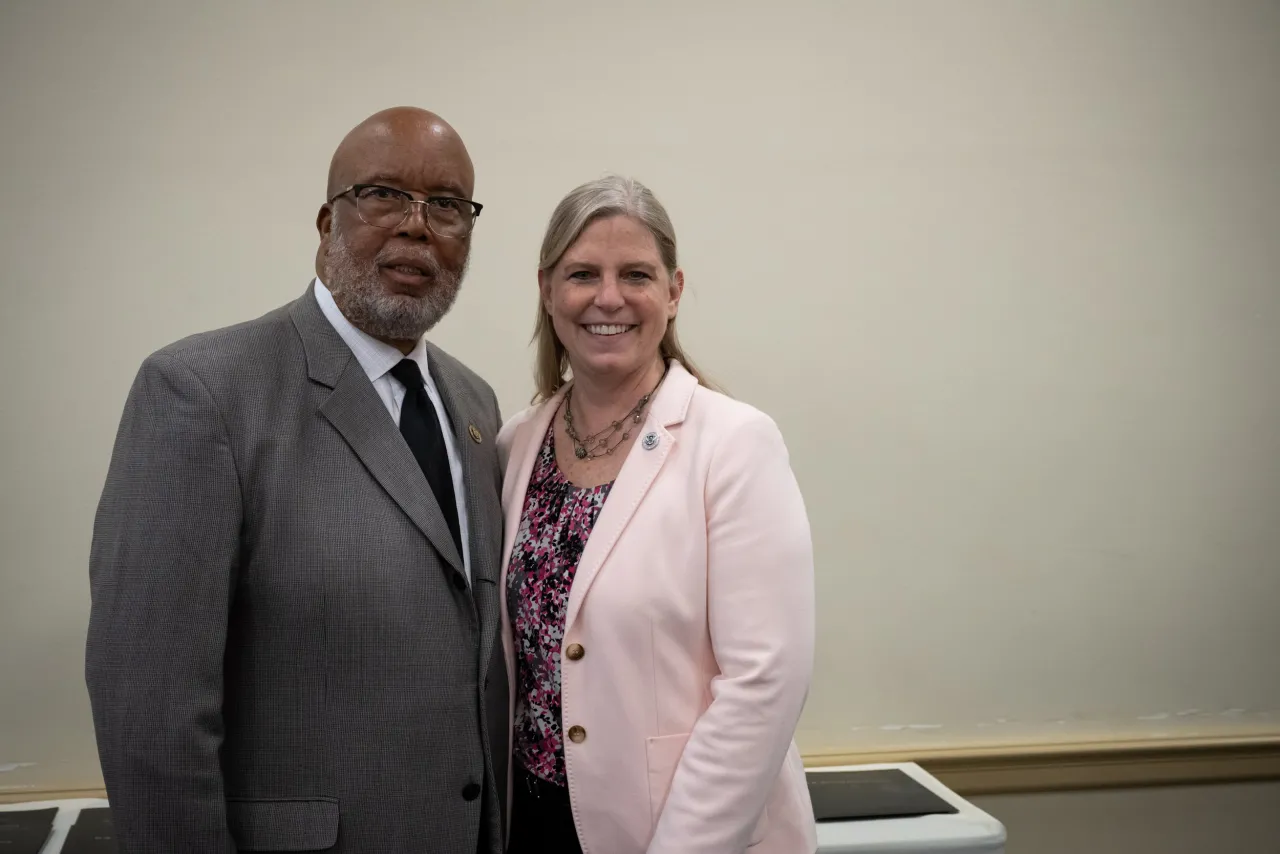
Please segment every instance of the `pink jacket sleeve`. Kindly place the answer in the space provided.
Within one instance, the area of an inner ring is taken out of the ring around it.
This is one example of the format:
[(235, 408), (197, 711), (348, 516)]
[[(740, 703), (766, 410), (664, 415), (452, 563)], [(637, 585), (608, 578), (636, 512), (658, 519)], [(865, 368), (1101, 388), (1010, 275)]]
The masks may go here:
[(812, 676), (815, 630), (813, 552), (807, 515), (781, 434), (772, 420), (758, 412), (735, 427), (713, 454), (706, 486), (708, 557), (708, 622), (719, 673), (711, 682), (712, 702), (696, 723), (681, 758), (648, 851), (655, 854), (742, 854), (763, 811), (793, 738)]

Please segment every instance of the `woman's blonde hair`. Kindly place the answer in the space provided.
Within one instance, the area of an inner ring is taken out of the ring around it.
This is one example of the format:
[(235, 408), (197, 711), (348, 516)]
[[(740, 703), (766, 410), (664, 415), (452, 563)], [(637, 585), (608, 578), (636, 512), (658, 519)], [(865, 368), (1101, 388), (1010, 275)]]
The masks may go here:
[[(663, 264), (669, 276), (674, 276), (678, 264), (675, 232), (668, 213), (649, 188), (634, 178), (612, 175), (579, 186), (564, 197), (552, 213), (542, 244), (538, 268), (540, 273), (548, 275), (586, 228), (597, 220), (619, 215), (631, 217), (647, 228), (654, 237)], [(569, 364), (567, 352), (557, 335), (540, 294), (534, 336), (537, 345), (534, 402), (550, 398), (566, 383)], [(684, 351), (679, 342), (673, 318), (668, 324), (659, 348), (663, 360), (675, 359), (704, 386), (709, 384)]]

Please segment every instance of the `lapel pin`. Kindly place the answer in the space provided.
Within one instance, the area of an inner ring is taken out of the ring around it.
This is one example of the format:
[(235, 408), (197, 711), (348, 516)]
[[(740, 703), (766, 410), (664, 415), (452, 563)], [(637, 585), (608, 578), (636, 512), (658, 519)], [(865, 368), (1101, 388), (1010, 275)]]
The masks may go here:
[(478, 444), (482, 443), (482, 435), (479, 429), (473, 424), (469, 424), (468, 431), (470, 436), (474, 442)]
[(658, 435), (654, 432), (649, 432), (643, 437), (642, 444), (645, 450), (651, 450), (657, 447), (658, 443)]

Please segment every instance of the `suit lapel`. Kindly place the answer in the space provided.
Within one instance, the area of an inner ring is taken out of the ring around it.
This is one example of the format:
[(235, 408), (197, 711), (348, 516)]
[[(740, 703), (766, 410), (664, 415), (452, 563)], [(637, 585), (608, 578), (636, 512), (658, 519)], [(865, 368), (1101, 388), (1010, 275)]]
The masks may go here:
[[(589, 535), (574, 576), (566, 619), (565, 633), (572, 627), (592, 584), (604, 567), (606, 559), (638, 508), (674, 448), (677, 437), (667, 429), (683, 421), (697, 383), (696, 379), (677, 363), (673, 362), (636, 442), (632, 447)], [(644, 439), (652, 433), (657, 444), (647, 446)]]
[[(437, 347), (428, 343), (428, 361), (430, 372), (448, 416), (454, 444), (459, 456), (463, 472), (463, 490), (468, 522), (468, 546), (471, 557), (471, 570), (475, 578), (483, 578), (496, 584), (498, 571), (495, 561), (491, 560), (489, 543), (500, 534), (500, 522), (491, 518), (493, 514), (482, 506), (479, 485), (481, 478), (491, 476), (492, 472), (476, 470), (480, 462), (474, 452), (475, 441), (469, 433), (474, 425), (487, 423), (477, 410), (476, 402), (459, 381), (454, 371), (449, 370)], [(489, 436), (488, 441), (495, 441), (497, 436)], [(481, 434), (481, 443), (487, 438)]]
[(370, 473), (457, 572), (464, 572), (461, 556), (425, 477), (358, 361), (324, 316), (309, 287), (302, 298), (294, 303), (291, 315), (302, 339), (307, 356), (309, 378), (333, 390), (320, 407), (320, 412), (340, 433)]
[(331, 393), (319, 410), (343, 436), (371, 474), (431, 541), (437, 550), (457, 572), (463, 572), (463, 563), (443, 515), (419, 466), (357, 360), (352, 359)]
[[(472, 597), (481, 629), (479, 646), (480, 678), (485, 681), (500, 632), (500, 588), (498, 584), (502, 528), (496, 450), (496, 435), (485, 436), (479, 425), (488, 425), (493, 416), (486, 416), (482, 406), (438, 348), (428, 342), (428, 362), (431, 375), (445, 409), (463, 473), (463, 489), (468, 528)], [(476, 429), (479, 442), (471, 435)]]

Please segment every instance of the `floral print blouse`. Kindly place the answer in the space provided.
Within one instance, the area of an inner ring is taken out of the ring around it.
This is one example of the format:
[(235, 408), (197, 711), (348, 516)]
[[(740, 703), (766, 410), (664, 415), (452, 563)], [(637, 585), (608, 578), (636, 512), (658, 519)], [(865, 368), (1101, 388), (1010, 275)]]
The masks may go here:
[(507, 576), (507, 604), (512, 626), (516, 664), (516, 700), (512, 750), (517, 761), (536, 777), (561, 786), (567, 785), (564, 759), (561, 705), (561, 649), (571, 585), (587, 539), (609, 493), (612, 483), (590, 488), (577, 488), (563, 475), (556, 462), (553, 421), (532, 471)]

